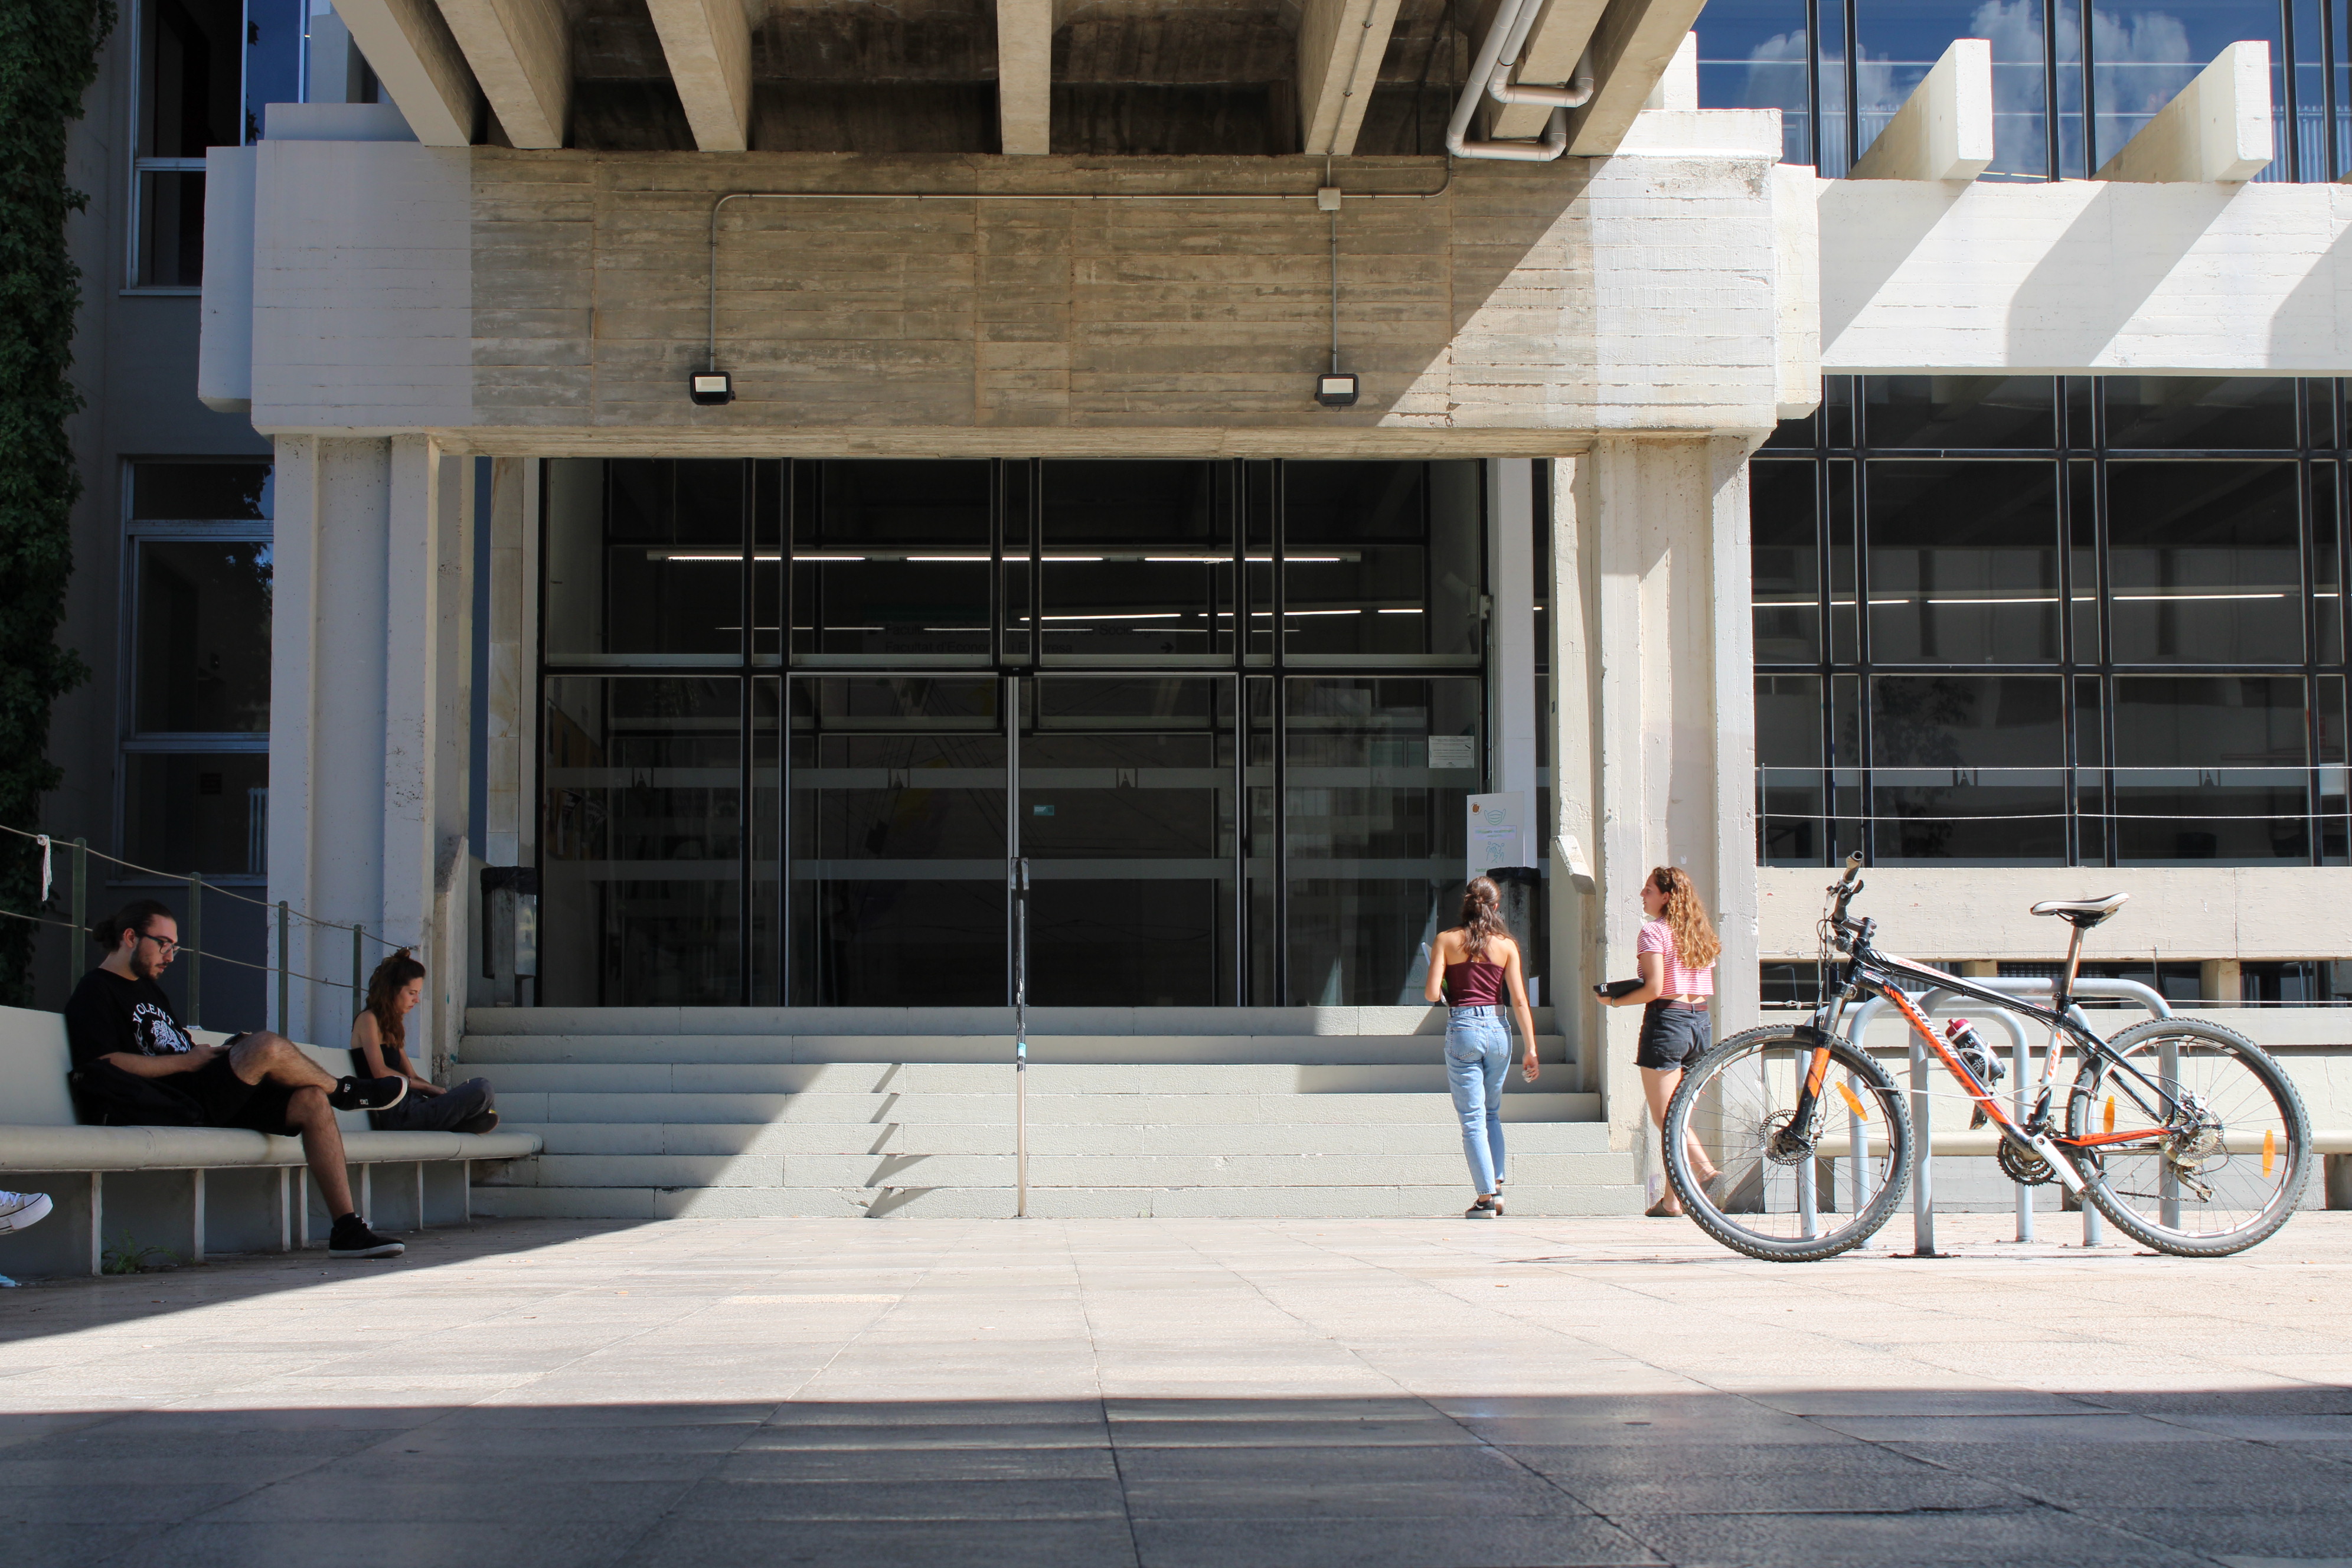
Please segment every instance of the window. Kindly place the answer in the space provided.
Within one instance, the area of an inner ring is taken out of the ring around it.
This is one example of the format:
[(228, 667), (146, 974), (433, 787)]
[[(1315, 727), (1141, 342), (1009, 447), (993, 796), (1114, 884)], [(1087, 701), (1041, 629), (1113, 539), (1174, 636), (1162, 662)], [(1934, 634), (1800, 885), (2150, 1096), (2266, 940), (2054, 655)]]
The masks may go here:
[(204, 162), (207, 146), (242, 144), (242, 14), (234, 0), (145, 0), (140, 8), (137, 49), (140, 81), (136, 110), (130, 284), (140, 289), (194, 289), (201, 283), (204, 205)]
[(267, 462), (157, 461), (131, 464), (126, 546), (127, 642), (121, 841), (125, 858), (173, 876), (200, 873), (214, 880), (265, 877), (271, 606), (270, 468)]
[(2257, 39), (2270, 46), (2276, 157), (2257, 179), (2329, 181), (2352, 169), (2352, 72), (2347, 72), (2347, 14), (2341, 0), (1710, 0), (1700, 26), (1700, 102), (1706, 107), (1770, 107), (1782, 110), (1785, 160), (1840, 177), (1865, 153), (1955, 38), (1985, 38), (1990, 45), (1994, 98), (1994, 160), (1980, 178), (2014, 181), (2089, 177), (2232, 42)]
[(2346, 864), (2346, 675), (2340, 555), (2346, 495), (2340, 384), (2277, 379), (1838, 377), (1827, 382), (1820, 415), (1784, 425), (1749, 467), (1758, 731), (1759, 858), (1768, 865), (1821, 865), (1860, 847), (1885, 864)]

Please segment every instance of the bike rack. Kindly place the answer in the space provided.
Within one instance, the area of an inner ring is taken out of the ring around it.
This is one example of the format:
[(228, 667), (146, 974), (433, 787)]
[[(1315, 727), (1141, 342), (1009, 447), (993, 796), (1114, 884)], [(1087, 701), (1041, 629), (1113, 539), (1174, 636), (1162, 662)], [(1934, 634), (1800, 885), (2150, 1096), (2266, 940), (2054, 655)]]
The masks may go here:
[[(1931, 1164), (1933, 1135), (1928, 1052), (1916, 1031), (1906, 1031), (1914, 1134), (1911, 1173), (1915, 1230), (1914, 1258), (1946, 1257), (1936, 1249)], [(2024, 1115), (2032, 1058), (2024, 1020), (2014, 1013), (1937, 986), (1914, 1002), (1926, 1016), (1967, 1014), (1998, 1020), (2011, 1038), (2012, 1054), (2012, 1104), (2018, 1116)], [(2077, 979), (2073, 994), (2076, 997), (2138, 1001), (2158, 1019), (2174, 1016), (2169, 1004), (2152, 987), (2132, 980)], [(2051, 995), (2055, 984), (2052, 978), (1967, 978), (1972, 986), (2022, 998)], [(1868, 1199), (1863, 1186), (1866, 1137), (1861, 1121), (1848, 1113), (1854, 1212)], [(1883, 998), (1872, 996), (1849, 1014), (1843, 1038), (1865, 1052), (1867, 1028), (1886, 1005)], [(1813, 1161), (1808, 1160), (1799, 1171), (1799, 1200), (1806, 1235), (1815, 1233)], [(2017, 1194), (2018, 1241), (2035, 1239), (2032, 1189), (2020, 1185)], [(2084, 1247), (2104, 1245), (2103, 1226), (2096, 1209), (2086, 1201), (2082, 1205)]]

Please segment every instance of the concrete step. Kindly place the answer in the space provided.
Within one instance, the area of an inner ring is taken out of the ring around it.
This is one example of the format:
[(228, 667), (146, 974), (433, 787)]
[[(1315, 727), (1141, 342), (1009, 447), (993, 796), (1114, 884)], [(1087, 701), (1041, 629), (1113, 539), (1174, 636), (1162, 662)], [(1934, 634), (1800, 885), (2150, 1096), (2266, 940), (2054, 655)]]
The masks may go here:
[[(997, 1154), (1011, 1151), (1014, 1136), (1010, 1114), (989, 1121), (955, 1122), (789, 1121), (772, 1124), (594, 1122), (504, 1123), (506, 1130), (538, 1134), (546, 1156), (656, 1156), (782, 1157), (810, 1154)], [(1449, 1108), (1439, 1102), (1415, 1121), (1370, 1124), (1052, 1122), (1032, 1114), (1028, 1138), (1033, 1155), (1367, 1155), (1459, 1152), (1459, 1131)], [(1507, 1137), (1512, 1154), (1606, 1152), (1609, 1130), (1599, 1122), (1512, 1120)]]
[[(686, 1035), (468, 1035), (458, 1059), (465, 1066), (699, 1064), (761, 1065), (902, 1062), (994, 1064), (1011, 1061), (1013, 1045), (1011, 1035), (863, 1036)], [(1032, 1064), (1096, 1063), (1334, 1065), (1410, 1064), (1436, 1060), (1442, 1053), (1443, 1034), (1389, 1035), (1033, 1036), (1028, 1053)], [(1538, 1058), (1543, 1064), (1566, 1064), (1574, 1057), (1564, 1037), (1538, 1034)]]
[[(1015, 1156), (1008, 1150), (986, 1154), (845, 1153), (711, 1155), (548, 1155), (513, 1162), (485, 1176), (485, 1185), (578, 1187), (609, 1186), (800, 1188), (803, 1187), (1011, 1186), (1015, 1181)], [(1372, 1186), (1467, 1182), (1459, 1141), (1449, 1152), (1398, 1154), (1032, 1154), (1029, 1163), (1032, 1184), (1090, 1188), (1255, 1185)], [(1625, 1179), (1628, 1157), (1620, 1153), (1513, 1153), (1510, 1173), (1534, 1185), (1598, 1184)]]
[[(922, 1126), (972, 1125), (1011, 1127), (1015, 1113), (1010, 1084), (982, 1094), (812, 1092), (795, 1095), (558, 1093), (501, 1089), (499, 1103), (505, 1125), (623, 1124), (813, 1125), (873, 1127), (891, 1122)], [(1450, 1098), (1442, 1092), (1306, 1094), (1276, 1092), (1080, 1094), (1033, 1090), (1028, 1097), (1031, 1125), (1174, 1125), (1409, 1126), (1452, 1121)], [(1598, 1121), (1601, 1106), (1597, 1094), (1548, 1092), (1518, 1087), (1506, 1090), (1502, 1114), (1507, 1121), (1581, 1123)]]
[[(801, 1096), (814, 1093), (1011, 1094), (1015, 1083), (1012, 1063), (970, 1064), (901, 1061), (815, 1064), (614, 1063), (610, 1064), (475, 1064), (460, 1061), (461, 1077), (478, 1072), (490, 1080), (503, 1102), (509, 1094)], [(1028, 1069), (1029, 1092), (1100, 1095), (1166, 1094), (1298, 1095), (1446, 1092), (1445, 1067), (1433, 1051), (1431, 1060), (1400, 1064), (1316, 1065), (1177, 1063), (1125, 1065), (1042, 1063)], [(1564, 1065), (1551, 1065), (1560, 1079), (1573, 1077)]]
[[(627, 1007), (470, 1008), (464, 1028), (468, 1037), (557, 1036), (876, 1036), (884, 1037), (992, 1036), (1010, 1038), (1015, 1021), (1011, 1006), (990, 1007)], [(1028, 1018), (1032, 1039), (1060, 1036), (1344, 1036), (1444, 1035), (1445, 1009), (1418, 1005), (1396, 1006), (1288, 1007), (1030, 1007)], [(1532, 1009), (1538, 1032), (1557, 1033), (1550, 1008)]]
[[(1010, 1187), (789, 1188), (656, 1189), (644, 1188), (479, 1187), (474, 1192), (475, 1213), (500, 1217), (606, 1218), (648, 1220), (678, 1217), (1012, 1217), (1016, 1197)], [(1420, 1217), (1457, 1224), (1470, 1199), (1466, 1181), (1459, 1178), (1437, 1184), (1318, 1186), (1292, 1184), (1163, 1188), (1030, 1187), (1028, 1213), (1041, 1218), (1202, 1217)], [(1486, 1224), (1500, 1228), (1522, 1218), (1638, 1215), (1647, 1199), (1643, 1184), (1629, 1179), (1607, 1184), (1549, 1186), (1514, 1184), (1507, 1189), (1508, 1218)]]

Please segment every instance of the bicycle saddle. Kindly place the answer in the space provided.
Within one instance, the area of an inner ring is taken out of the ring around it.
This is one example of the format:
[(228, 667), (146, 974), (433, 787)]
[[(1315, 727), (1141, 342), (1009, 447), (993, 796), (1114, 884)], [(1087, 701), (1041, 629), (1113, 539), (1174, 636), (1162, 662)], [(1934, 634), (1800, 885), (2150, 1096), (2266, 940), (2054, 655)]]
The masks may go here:
[(2114, 914), (2129, 897), (2126, 892), (2094, 900), (2042, 901), (2030, 906), (2030, 913), (2038, 916), (2061, 916), (2079, 929), (2086, 930), (2095, 927)]

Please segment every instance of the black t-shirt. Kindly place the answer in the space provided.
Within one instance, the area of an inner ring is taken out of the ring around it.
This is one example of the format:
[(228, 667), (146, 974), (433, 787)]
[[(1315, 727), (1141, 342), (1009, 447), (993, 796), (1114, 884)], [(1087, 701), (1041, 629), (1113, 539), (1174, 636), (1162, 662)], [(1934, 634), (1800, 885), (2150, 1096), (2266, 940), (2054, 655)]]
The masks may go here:
[(194, 1042), (172, 1014), (165, 993), (152, 979), (127, 980), (100, 967), (87, 973), (69, 998), (64, 1012), (73, 1065), (79, 1069), (109, 1054), (168, 1056), (193, 1050)]

